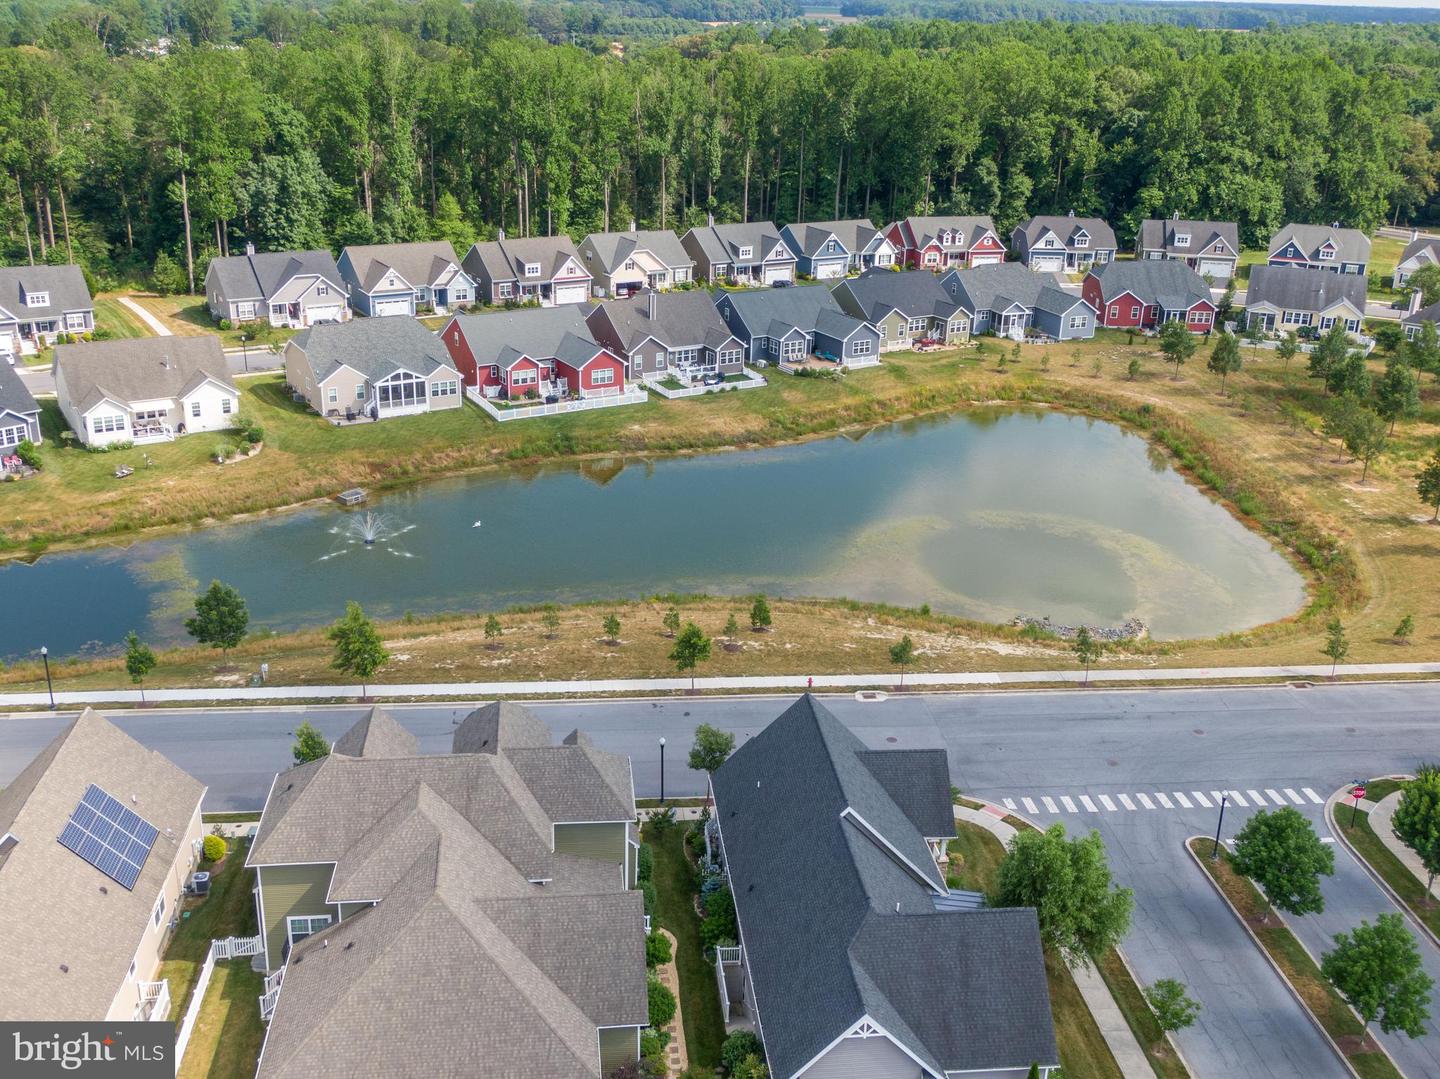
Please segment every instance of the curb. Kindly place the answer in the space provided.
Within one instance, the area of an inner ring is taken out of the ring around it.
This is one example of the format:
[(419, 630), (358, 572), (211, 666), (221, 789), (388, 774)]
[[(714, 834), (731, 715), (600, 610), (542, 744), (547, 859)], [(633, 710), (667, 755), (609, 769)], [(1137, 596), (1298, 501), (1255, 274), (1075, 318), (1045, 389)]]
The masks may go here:
[[(1193, 840), (1211, 838), (1207, 836), (1191, 836), (1182, 841), (1185, 850), (1203, 876), (1234, 917), (1259, 952), (1345, 1069), (1357, 1079), (1362, 1078), (1307, 1004), (1304, 999), (1263, 945), (1253, 930), (1239, 913), (1218, 882), (1214, 879), (1190, 846)], [(1289, 932), (1294, 933), (1277, 910), (1276, 916)]]
[[(1172, 1032), (1162, 1030), (1162, 1034), (1167, 1044), (1188, 1075), (1193, 1078), (1196, 1073), (1182, 1052)], [(1145, 993), (1145, 988), (1144, 984), (1131, 966), (1123, 950), (1117, 945), (1114, 950), (1143, 997)], [(1147, 998), (1147, 1008), (1149, 1003)]]

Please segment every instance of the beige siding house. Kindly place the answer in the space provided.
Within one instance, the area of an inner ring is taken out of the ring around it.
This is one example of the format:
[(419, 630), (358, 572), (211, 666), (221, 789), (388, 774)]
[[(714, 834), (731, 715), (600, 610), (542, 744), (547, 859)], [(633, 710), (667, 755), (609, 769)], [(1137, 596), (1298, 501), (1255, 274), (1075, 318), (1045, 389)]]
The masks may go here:
[(336, 422), (382, 419), (462, 407), (461, 377), (450, 361), (442, 342), (413, 318), (359, 319), (343, 324), (317, 325), (300, 332), (285, 345), (286, 382), (318, 413)]

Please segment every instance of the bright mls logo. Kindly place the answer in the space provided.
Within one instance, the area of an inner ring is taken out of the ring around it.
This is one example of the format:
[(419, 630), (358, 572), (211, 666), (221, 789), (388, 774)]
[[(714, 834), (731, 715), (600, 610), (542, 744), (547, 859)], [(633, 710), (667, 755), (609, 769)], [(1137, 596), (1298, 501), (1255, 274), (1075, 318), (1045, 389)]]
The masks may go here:
[(0, 1023), (0, 1074), (10, 1079), (39, 1079), (62, 1076), (102, 1076), (113, 1079), (172, 1079), (175, 1030), (170, 1022), (154, 1022), (82, 1023), (48, 1023), (44, 1022)]

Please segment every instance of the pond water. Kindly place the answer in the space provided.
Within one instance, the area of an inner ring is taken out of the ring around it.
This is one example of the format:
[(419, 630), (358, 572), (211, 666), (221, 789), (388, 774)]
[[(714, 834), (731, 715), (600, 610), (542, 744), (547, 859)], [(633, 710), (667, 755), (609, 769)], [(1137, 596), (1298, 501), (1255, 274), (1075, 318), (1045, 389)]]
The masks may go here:
[[(352, 511), (328, 505), (117, 548), (58, 554), (0, 567), (0, 599), (16, 617), (1, 649), (20, 656), (47, 644), (56, 655), (111, 648), (133, 627), (156, 643), (180, 640), (195, 588), (217, 578), (237, 587), (249, 602), (252, 625), (282, 630), (330, 622), (351, 598), (380, 618), (411, 612), (496, 610), (515, 603), (633, 597), (665, 592), (843, 597), (919, 606), (996, 622), (1022, 614), (1108, 627), (1138, 616), (1157, 638), (1198, 637), (1246, 628), (1293, 613), (1303, 601), (1303, 581), (1283, 557), (1183, 479), (1147, 441), (1110, 424), (1058, 412), (1003, 410), (900, 423), (849, 436), (769, 449), (664, 459), (620, 458), (511, 470), (419, 485)], [(377, 514), (372, 544), (361, 541), (366, 512)]]

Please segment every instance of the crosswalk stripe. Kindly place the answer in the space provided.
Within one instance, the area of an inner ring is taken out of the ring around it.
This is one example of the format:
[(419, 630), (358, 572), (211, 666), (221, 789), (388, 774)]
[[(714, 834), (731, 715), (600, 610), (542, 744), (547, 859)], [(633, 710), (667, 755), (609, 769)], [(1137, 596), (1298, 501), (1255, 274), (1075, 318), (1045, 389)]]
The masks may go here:
[(1116, 811), (1116, 806), (1110, 797), (1103, 795), (1098, 795), (1099, 801), (1103, 808), (1108, 812)]
[(1191, 795), (1199, 805), (1205, 808), (1211, 808), (1211, 803), (1202, 792), (1192, 790)]
[(1277, 790), (1267, 788), (1265, 792), (1267, 796), (1271, 798), (1276, 805), (1284, 806), (1286, 804), (1285, 800)]
[(1304, 805), (1304, 801), (1292, 788), (1285, 788), (1284, 793), (1291, 801), (1293, 804), (1300, 805)]
[(1013, 811), (1018, 808), (1014, 800), (1010, 798), (1004, 798), (1003, 802), (1006, 808)]
[(1027, 797), (1022, 797), (1022, 802), (1023, 802), (1027, 812), (1033, 814), (1038, 812), (1038, 808), (1035, 802), (1031, 799)]
[(1302, 788), (1303, 793), (1313, 804), (1323, 804), (1324, 800), (1317, 795), (1311, 788)]
[(1087, 811), (1092, 812), (1098, 812), (1097, 807), (1090, 797), (1084, 795), (1080, 795), (1079, 800)]
[(1137, 799), (1145, 809), (1155, 809), (1154, 805), (1146, 794), (1142, 793), (1137, 793), (1136, 797)]
[(1126, 810), (1133, 811), (1137, 808), (1136, 807), (1127, 794), (1119, 794), (1117, 797)]
[(1174, 807), (1168, 796), (1161, 792), (1156, 792), (1154, 796), (1165, 809), (1172, 809)]
[(1212, 799), (1217, 806), (1221, 804), (1223, 797), (1230, 792), (1215, 791), (1211, 791), (1210, 795)]
[(1042, 800), (1048, 812), (1054, 814), (1059, 812), (1058, 808), (1054, 800), (1050, 797), (1046, 796), (1042, 796)]
[(1192, 808), (1191, 803), (1187, 797), (1181, 792), (1174, 792), (1174, 797), (1181, 807), (1188, 809)]
[(1265, 799), (1259, 791), (1252, 789), (1247, 789), (1246, 793), (1251, 800), (1258, 806), (1264, 807), (1267, 804)]
[(1248, 804), (1239, 791), (1231, 790), (1226, 793), (1230, 801), (1241, 807), (1248, 807)]
[(1069, 796), (1060, 796), (1060, 801), (1064, 806), (1067, 812), (1074, 813), (1078, 811), (1074, 802)]

